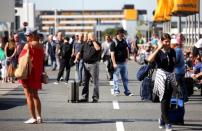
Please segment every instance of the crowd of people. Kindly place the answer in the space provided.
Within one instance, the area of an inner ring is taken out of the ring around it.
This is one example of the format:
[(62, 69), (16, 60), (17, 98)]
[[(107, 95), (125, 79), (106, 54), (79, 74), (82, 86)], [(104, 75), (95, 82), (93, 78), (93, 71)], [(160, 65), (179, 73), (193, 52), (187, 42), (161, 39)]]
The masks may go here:
[[(124, 93), (127, 96), (133, 96), (133, 95), (128, 86), (128, 74), (127, 63), (131, 58), (136, 62), (140, 64), (155, 62), (156, 64), (156, 73), (154, 85), (154, 90), (159, 97), (161, 104), (161, 117), (159, 120), (159, 128), (166, 127), (167, 131), (172, 130), (172, 127), (167, 116), (169, 103), (172, 93), (173, 88), (178, 84), (183, 95), (184, 103), (189, 100), (187, 87), (185, 83), (185, 78), (189, 78), (193, 79), (196, 91), (201, 87), (202, 79), (202, 61), (201, 57), (202, 53), (202, 38), (190, 48), (183, 48), (185, 39), (182, 34), (171, 35), (167, 34), (162, 34), (161, 38), (155, 33), (150, 40), (146, 41), (146, 39), (135, 37), (134, 41), (128, 41), (126, 38), (124, 29), (121, 28), (117, 30), (115, 37), (110, 34), (105, 34), (103, 43), (98, 42), (93, 33), (83, 34), (76, 34), (70, 38), (59, 31), (56, 35), (49, 34), (47, 41), (44, 41), (42, 37), (38, 35), (36, 31), (27, 30), (25, 34), (27, 42), (20, 41), (18, 33), (14, 33), (9, 40), (1, 37), (0, 46), (0, 68), (1, 66), (0, 77), (3, 82), (10, 82), (14, 83), (16, 79), (14, 75), (15, 70), (17, 67), (19, 58), (29, 49), (32, 63), (32, 71), (27, 79), (18, 81), (22, 84), (27, 99), (27, 103), (32, 117), (24, 123), (42, 123), (41, 112), (41, 104), (38, 95), (38, 90), (42, 88), (40, 76), (44, 71), (44, 67), (48, 62), (46, 61), (50, 60), (52, 71), (58, 71), (57, 74), (56, 80), (53, 84), (59, 84), (62, 80), (67, 84), (69, 80), (71, 68), (74, 64), (76, 68), (75, 73), (75, 80), (80, 84), (78, 85), (83, 86), (81, 102), (89, 102), (89, 82), (91, 81), (94, 87), (92, 99), (92, 103), (97, 103), (100, 97), (99, 88), (99, 63), (102, 62), (106, 65), (107, 77), (108, 81), (113, 81), (114, 96), (119, 96), (120, 92), (119, 81), (119, 75), (123, 83)], [(171, 88), (166, 86), (167, 81), (173, 87)], [(66, 76), (63, 78), (64, 71), (66, 71)]]

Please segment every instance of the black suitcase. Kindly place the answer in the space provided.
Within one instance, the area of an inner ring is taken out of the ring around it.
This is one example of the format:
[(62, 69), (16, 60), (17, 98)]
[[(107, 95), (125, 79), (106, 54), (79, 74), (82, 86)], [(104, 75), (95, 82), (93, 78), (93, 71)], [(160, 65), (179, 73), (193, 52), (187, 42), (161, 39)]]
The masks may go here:
[(70, 102), (75, 103), (79, 101), (79, 82), (77, 82), (74, 80), (70, 81), (69, 80), (68, 89), (69, 87), (68, 94), (68, 102)]
[(184, 123), (184, 116), (185, 112), (184, 103), (183, 99), (179, 98), (178, 98), (172, 97), (174, 98), (171, 98), (170, 104), (170, 108), (168, 112), (168, 115), (170, 123), (174, 124), (183, 125)]

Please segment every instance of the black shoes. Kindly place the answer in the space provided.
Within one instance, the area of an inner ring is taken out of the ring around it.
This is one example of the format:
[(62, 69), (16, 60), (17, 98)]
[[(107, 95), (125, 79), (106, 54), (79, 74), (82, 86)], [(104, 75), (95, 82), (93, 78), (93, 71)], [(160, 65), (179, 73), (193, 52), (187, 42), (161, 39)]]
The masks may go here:
[[(88, 99), (84, 98), (82, 99), (80, 99), (79, 102), (83, 103), (87, 103), (88, 101)], [(97, 98), (93, 98), (92, 103), (98, 103), (98, 99)]]
[(97, 99), (93, 99), (92, 103), (98, 103), (98, 100)]
[(84, 98), (82, 99), (80, 99), (79, 102), (88, 102), (88, 99)]
[(93, 103), (98, 103), (98, 98), (94, 97), (93, 98), (92, 104)]

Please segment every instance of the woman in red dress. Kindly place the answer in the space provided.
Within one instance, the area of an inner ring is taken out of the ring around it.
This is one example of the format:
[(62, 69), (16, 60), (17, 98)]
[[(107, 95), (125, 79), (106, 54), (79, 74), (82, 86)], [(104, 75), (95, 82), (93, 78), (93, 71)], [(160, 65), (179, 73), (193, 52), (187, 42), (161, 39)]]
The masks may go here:
[(26, 98), (28, 107), (31, 115), (32, 117), (23, 123), (30, 124), (42, 123), (41, 112), (41, 103), (38, 94), (38, 90), (42, 88), (41, 77), (42, 73), (44, 69), (44, 52), (43, 47), (40, 43), (39, 45), (39, 40), (36, 32), (33, 32), (29, 30), (25, 34), (27, 39), (27, 43), (23, 49), (19, 57), (19, 58), (25, 54), (27, 50), (28, 47), (30, 51), (30, 59), (32, 63), (32, 69), (30, 74), (29, 74), (27, 79), (18, 81), (22, 84)]

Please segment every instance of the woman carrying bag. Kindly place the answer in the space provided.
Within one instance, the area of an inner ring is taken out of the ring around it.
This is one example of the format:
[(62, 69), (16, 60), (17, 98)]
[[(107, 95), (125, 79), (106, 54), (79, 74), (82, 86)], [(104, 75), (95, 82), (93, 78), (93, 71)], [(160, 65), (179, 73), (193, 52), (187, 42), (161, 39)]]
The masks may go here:
[(41, 104), (40, 99), (38, 95), (38, 90), (42, 89), (42, 85), (41, 78), (44, 68), (44, 52), (43, 47), (40, 43), (39, 45), (39, 38), (36, 31), (27, 30), (25, 33), (27, 39), (27, 43), (24, 47), (19, 57), (19, 61), (22, 56), (25, 55), (28, 50), (29, 50), (29, 55), (31, 62), (32, 67), (27, 67), (32, 69), (31, 70), (26, 79), (22, 79), (18, 81), (22, 84), (27, 101), (28, 108), (31, 115), (31, 116), (32, 117), (23, 123), (30, 124), (38, 124), (42, 122), (41, 113)]
[(148, 62), (152, 62), (155, 61), (157, 65), (156, 78), (155, 76), (154, 88), (153, 92), (160, 97), (159, 98), (159, 99), (161, 103), (161, 117), (159, 120), (159, 128), (165, 128), (166, 130), (167, 131), (172, 131), (172, 127), (169, 120), (168, 113), (170, 102), (172, 96), (173, 88), (176, 87), (176, 82), (174, 69), (175, 67), (176, 55), (175, 50), (170, 47), (170, 43), (171, 39), (170, 35), (166, 33), (164, 33), (161, 38), (161, 39), (158, 43), (158, 47), (152, 52), (148, 58)]

